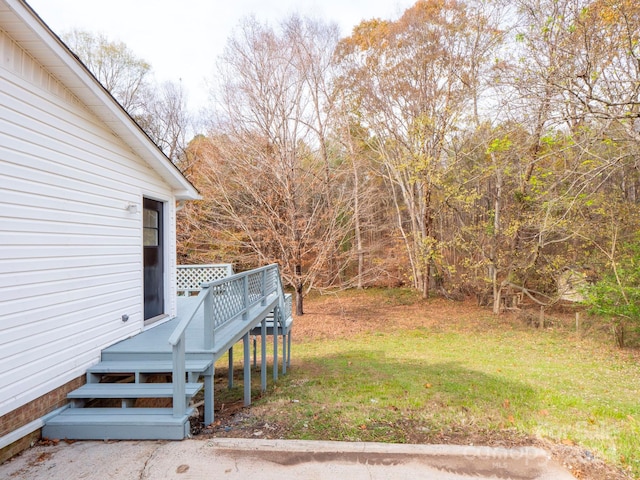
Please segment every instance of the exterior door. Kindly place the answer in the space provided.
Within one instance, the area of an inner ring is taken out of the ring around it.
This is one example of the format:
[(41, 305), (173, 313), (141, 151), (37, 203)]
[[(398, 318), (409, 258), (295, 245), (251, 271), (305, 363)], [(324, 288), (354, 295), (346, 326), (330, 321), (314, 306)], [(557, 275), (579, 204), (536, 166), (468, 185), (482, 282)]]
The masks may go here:
[(155, 200), (144, 198), (143, 203), (144, 284), (144, 321), (164, 314), (164, 270), (163, 227), (163, 203)]

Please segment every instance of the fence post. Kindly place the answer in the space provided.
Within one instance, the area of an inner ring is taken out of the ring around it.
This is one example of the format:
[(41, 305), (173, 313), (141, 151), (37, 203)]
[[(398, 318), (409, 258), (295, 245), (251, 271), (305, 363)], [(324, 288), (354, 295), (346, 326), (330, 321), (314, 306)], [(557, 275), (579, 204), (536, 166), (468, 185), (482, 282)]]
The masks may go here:
[(273, 350), (274, 348), (273, 356), (274, 354), (273, 363), (273, 380), (277, 382), (278, 376), (278, 325), (280, 318), (281, 312), (279, 306), (275, 306), (273, 314)]
[(580, 335), (581, 333), (581, 316), (580, 312), (576, 312), (575, 314), (576, 330), (577, 334)]

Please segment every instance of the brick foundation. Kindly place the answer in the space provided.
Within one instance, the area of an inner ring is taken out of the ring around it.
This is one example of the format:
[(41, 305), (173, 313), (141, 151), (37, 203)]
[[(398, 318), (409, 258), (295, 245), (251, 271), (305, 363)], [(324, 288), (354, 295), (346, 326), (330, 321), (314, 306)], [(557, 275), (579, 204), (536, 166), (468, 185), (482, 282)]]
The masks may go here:
[[(79, 387), (85, 383), (85, 376), (81, 376), (42, 396), (0, 417), (0, 437), (1, 437), (31, 422), (40, 418), (50, 412), (67, 404), (68, 402), (66, 395), (71, 391)], [(0, 464), (23, 450), (33, 445), (40, 437), (40, 428), (32, 433), (1, 449), (0, 450)]]

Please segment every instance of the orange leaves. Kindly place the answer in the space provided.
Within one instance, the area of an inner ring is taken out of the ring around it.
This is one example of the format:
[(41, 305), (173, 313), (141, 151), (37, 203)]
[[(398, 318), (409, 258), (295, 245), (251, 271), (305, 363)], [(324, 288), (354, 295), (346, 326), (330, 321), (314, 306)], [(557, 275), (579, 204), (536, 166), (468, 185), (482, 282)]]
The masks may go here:
[[(504, 399), (502, 405), (502, 406), (505, 410), (509, 410), (511, 407), (511, 403), (509, 399)], [(515, 418), (513, 414), (509, 414), (507, 417), (507, 421), (511, 424), (515, 424)]]
[(440, 19), (446, 19), (453, 12), (461, 12), (464, 8), (462, 4), (453, 0), (418, 0), (413, 7), (406, 10), (400, 20), (403, 23), (436, 22)]
[(599, 10), (599, 16), (602, 21), (606, 24), (611, 24), (617, 22), (619, 14), (612, 7), (606, 7)]
[(363, 21), (354, 27), (352, 35), (344, 39), (340, 43), (339, 52), (344, 55), (347, 55), (353, 51), (365, 51), (372, 48), (381, 47), (389, 37), (391, 22), (376, 18)]

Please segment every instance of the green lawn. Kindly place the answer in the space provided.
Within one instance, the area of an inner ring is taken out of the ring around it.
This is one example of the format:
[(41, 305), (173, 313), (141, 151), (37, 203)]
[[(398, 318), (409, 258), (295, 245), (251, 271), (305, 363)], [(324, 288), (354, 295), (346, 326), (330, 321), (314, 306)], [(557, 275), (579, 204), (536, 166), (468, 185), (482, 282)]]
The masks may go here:
[[(369, 319), (368, 327), (352, 335), (308, 340), (295, 336), (292, 368), (274, 387), (271, 382), (267, 394), (253, 404), (252, 412), (262, 421), (280, 425), (286, 438), (362, 441), (411, 442), (499, 443), (503, 440), (524, 441), (531, 436), (569, 445), (575, 444), (640, 478), (640, 371), (638, 351), (614, 349), (605, 338), (578, 338), (568, 327), (540, 330), (527, 327), (513, 319), (497, 319), (485, 311), (473, 310), (474, 320), (456, 319), (446, 322), (411, 322), (411, 317), (430, 316), (434, 306), (413, 306), (401, 322), (403, 305), (395, 305), (387, 319), (384, 315), (385, 303), (380, 302), (380, 312), (368, 312), (379, 319), (379, 328)], [(306, 315), (296, 320), (297, 325), (320, 320), (325, 317)], [(349, 322), (349, 311), (343, 312), (338, 321)]]

